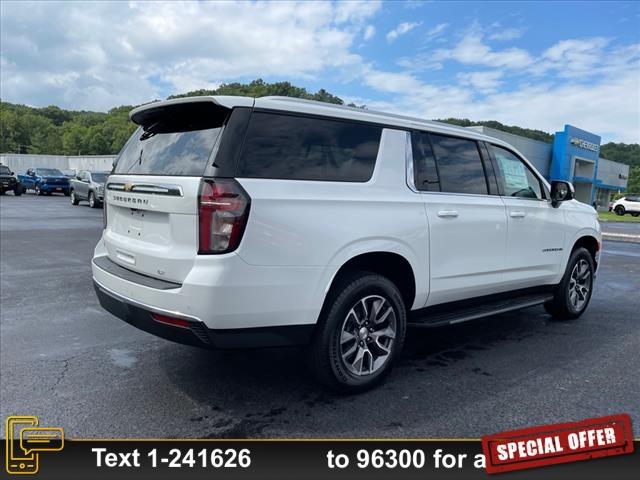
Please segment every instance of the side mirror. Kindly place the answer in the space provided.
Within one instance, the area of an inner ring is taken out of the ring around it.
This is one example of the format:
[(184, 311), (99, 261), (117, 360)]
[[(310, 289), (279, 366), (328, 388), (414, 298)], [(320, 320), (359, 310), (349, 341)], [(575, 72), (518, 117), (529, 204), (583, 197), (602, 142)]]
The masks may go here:
[(12, 170), (10, 173), (11, 175), (15, 175), (15, 174)]
[(551, 191), (550, 191), (552, 206), (557, 209), (561, 202), (567, 201), (573, 199), (575, 196), (575, 190), (572, 183), (564, 181), (551, 181)]

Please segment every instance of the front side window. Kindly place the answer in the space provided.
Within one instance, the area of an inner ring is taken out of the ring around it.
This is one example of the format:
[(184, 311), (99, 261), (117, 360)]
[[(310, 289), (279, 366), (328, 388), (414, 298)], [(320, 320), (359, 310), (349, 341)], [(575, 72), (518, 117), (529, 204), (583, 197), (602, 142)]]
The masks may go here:
[(440, 183), (441, 192), (476, 194), (488, 194), (485, 174), (477, 143), (471, 140), (430, 133), (431, 142), (436, 160)]
[(498, 170), (498, 179), (502, 184), (504, 195), (515, 197), (535, 199), (543, 199), (541, 184), (539, 180), (523, 161), (511, 152), (503, 148), (493, 145), (489, 145), (495, 158)]
[(381, 137), (381, 127), (323, 118), (316, 118), (260, 112), (254, 112), (251, 117), (237, 171), (237, 177), (281, 179), (360, 182), (366, 182), (372, 177)]

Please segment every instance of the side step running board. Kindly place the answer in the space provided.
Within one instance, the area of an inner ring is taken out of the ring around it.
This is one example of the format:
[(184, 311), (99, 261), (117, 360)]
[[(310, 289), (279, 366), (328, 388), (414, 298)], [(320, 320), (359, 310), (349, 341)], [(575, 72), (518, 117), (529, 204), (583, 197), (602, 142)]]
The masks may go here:
[(471, 306), (461, 307), (453, 307), (447, 310), (434, 311), (437, 307), (423, 309), (412, 312), (408, 322), (410, 326), (434, 327), (454, 324), (485, 317), (542, 304), (553, 299), (553, 295), (549, 293), (542, 294), (532, 294), (524, 295), (507, 299), (495, 300)]

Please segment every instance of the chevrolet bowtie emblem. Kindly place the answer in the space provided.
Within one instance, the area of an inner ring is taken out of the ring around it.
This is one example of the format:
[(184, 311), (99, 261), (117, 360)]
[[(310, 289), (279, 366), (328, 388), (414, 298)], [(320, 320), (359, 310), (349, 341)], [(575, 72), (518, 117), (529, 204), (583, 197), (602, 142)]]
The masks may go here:
[(133, 184), (131, 183), (125, 183), (123, 190), (128, 192), (132, 190), (133, 188)]

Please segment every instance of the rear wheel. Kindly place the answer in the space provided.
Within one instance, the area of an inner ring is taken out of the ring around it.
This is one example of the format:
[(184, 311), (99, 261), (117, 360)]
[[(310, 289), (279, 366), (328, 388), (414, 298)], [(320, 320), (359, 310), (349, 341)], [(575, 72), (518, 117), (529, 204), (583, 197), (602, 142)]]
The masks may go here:
[(71, 190), (70, 195), (70, 200), (72, 205), (77, 206), (79, 203), (79, 201), (76, 196), (74, 190)]
[(340, 280), (331, 290), (317, 327), (310, 353), (310, 364), (313, 372), (320, 382), (333, 389), (347, 393), (352, 393), (368, 389), (379, 383), (390, 371), (396, 358), (403, 346), (406, 328), (406, 309), (401, 295), (396, 286), (387, 278), (377, 274), (368, 272), (354, 272)]
[(592, 295), (594, 275), (595, 268), (593, 259), (589, 251), (581, 247), (575, 250), (570, 257), (564, 277), (554, 292), (554, 299), (544, 305), (547, 312), (553, 316), (556, 320), (566, 320), (578, 318), (586, 309), (588, 305)]
[(636, 213), (638, 212), (630, 214), (634, 217), (636, 217), (640, 216), (640, 213)]
[(621, 205), (619, 205), (615, 207), (614, 211), (617, 215), (622, 216), (625, 214), (625, 208)]

